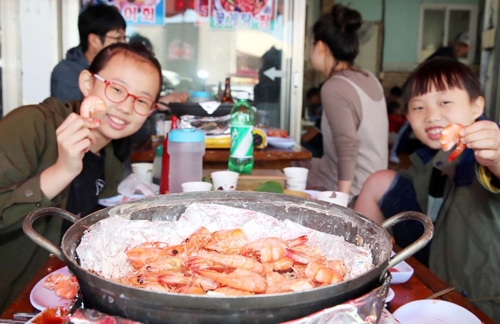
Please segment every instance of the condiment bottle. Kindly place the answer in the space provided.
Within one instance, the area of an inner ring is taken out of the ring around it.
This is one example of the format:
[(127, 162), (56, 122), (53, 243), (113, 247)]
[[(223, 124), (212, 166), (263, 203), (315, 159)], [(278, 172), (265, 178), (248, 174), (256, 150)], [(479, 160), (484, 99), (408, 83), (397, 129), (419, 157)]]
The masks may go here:
[(203, 156), (205, 153), (205, 135), (203, 131), (195, 129), (174, 129), (169, 132), (168, 137), (168, 153), (170, 157), (169, 185), (170, 193), (178, 193), (182, 192), (182, 183), (193, 181), (202, 181), (203, 163)]
[(226, 78), (225, 83), (225, 88), (221, 99), (221, 103), (234, 103), (234, 101), (231, 94), (230, 82), (230, 78)]
[[(161, 169), (160, 188), (160, 194), (165, 194), (169, 193), (169, 184), (170, 162), (170, 157), (168, 153), (168, 137), (169, 133), (166, 133), (165, 138), (163, 142), (162, 165)], [(178, 128), (177, 123), (178, 118), (176, 116), (172, 116), (172, 120), (171, 131)]]

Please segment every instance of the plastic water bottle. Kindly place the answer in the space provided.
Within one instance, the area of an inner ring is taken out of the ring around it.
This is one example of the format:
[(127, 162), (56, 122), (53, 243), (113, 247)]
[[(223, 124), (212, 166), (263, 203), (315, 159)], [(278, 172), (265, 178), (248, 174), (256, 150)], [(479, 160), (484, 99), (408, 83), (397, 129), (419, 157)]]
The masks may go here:
[(231, 142), (230, 147), (230, 155), (228, 164), (229, 170), (244, 174), (249, 174), (252, 172), (254, 163), (253, 152), (253, 138), (254, 116), (254, 112), (248, 101), (248, 93), (244, 92), (240, 92), (237, 96), (237, 101), (231, 110), (230, 121)]
[(203, 174), (203, 156), (205, 153), (205, 135), (202, 130), (192, 129), (174, 129), (169, 132), (168, 137), (168, 153), (170, 157), (169, 184), (169, 193), (178, 193), (182, 192), (182, 183), (193, 181), (202, 181)]

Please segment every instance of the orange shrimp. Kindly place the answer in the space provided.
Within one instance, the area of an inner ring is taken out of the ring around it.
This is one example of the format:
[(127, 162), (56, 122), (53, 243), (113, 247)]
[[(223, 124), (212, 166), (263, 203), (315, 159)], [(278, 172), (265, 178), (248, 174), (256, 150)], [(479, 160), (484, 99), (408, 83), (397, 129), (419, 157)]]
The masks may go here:
[(294, 265), (294, 261), (291, 259), (287, 257), (283, 257), (278, 260), (271, 262), (268, 263), (272, 268), (275, 271), (282, 271), (290, 269)]
[(166, 270), (181, 270), (181, 268), (185, 260), (184, 257), (167, 257), (148, 264), (138, 269), (138, 272), (146, 273), (149, 272), (160, 272)]
[(160, 284), (168, 286), (198, 286), (202, 287), (204, 291), (212, 290), (218, 288), (219, 284), (210, 278), (200, 277), (185, 276), (181, 273), (177, 272), (170, 272), (168, 273), (164, 273), (158, 276), (157, 279)]
[(188, 286), (181, 286), (174, 290), (176, 293), (189, 294), (202, 295), (206, 293), (205, 290), (198, 286), (192, 286), (186, 285)]
[(168, 243), (160, 242), (145, 242), (129, 249), (125, 252), (127, 256), (130, 263), (134, 269), (138, 269), (156, 262), (164, 258), (172, 257), (184, 252), (184, 245), (169, 246)]
[(106, 111), (106, 104), (100, 97), (92, 95), (90, 96), (85, 98), (82, 102), (80, 108), (80, 115), (85, 118), (92, 118), (97, 114)]
[(294, 292), (303, 291), (312, 289), (316, 286), (312, 280), (308, 279), (287, 279), (274, 286), (268, 286), (268, 289), (266, 291), (267, 294), (277, 293)]
[(198, 229), (186, 239), (185, 239), (183, 243), (185, 245), (185, 249), (186, 251), (189, 256), (192, 252), (197, 251), (205, 246), (206, 243), (210, 241), (211, 237), (211, 233), (205, 227), (201, 227)]
[(62, 279), (66, 276), (60, 273), (55, 273), (50, 275), (49, 275), (45, 281), (43, 282), (42, 286), (48, 289), (53, 290), (58, 281), (62, 280)]
[(78, 287), (79, 287), (77, 282), (67, 281), (59, 281), (61, 282), (57, 283), (54, 290), (57, 296), (67, 299), (71, 299), (75, 298), (78, 291)]
[(330, 284), (333, 283), (337, 283), (343, 281), (343, 277), (336, 269), (332, 268), (321, 262), (317, 261), (313, 261), (308, 264), (305, 270), (305, 275), (309, 278), (321, 283), (326, 283)]
[(232, 254), (236, 254), (240, 252), (241, 248), (248, 242), (248, 238), (242, 229), (232, 229), (228, 230), (221, 230), (211, 233), (211, 239), (205, 246), (206, 249), (213, 250), (222, 253)]
[(221, 287), (214, 290), (213, 289), (214, 292), (222, 294), (226, 296), (236, 296), (253, 295), (253, 293), (251, 292), (233, 288), (231, 287)]
[(259, 262), (250, 258), (240, 255), (229, 255), (215, 252), (205, 251), (198, 251), (198, 256), (215, 262), (229, 267), (243, 268), (257, 273), (264, 273), (264, 266)]
[(59, 273), (55, 273), (50, 275), (44, 282), (42, 286), (55, 292), (57, 296), (67, 299), (72, 299), (76, 296), (79, 286), (76, 277), (69, 275), (64, 275)]
[(221, 273), (216, 271), (210, 270), (196, 270), (195, 273), (201, 276), (209, 278), (224, 285), (234, 288), (242, 290), (247, 291), (258, 293), (264, 293), (267, 288), (267, 284), (265, 279), (260, 275), (252, 271), (240, 268), (236, 268), (235, 270), (229, 273)]
[(451, 162), (459, 156), (463, 151), (466, 147), (467, 144), (461, 143), (462, 136), (460, 136), (460, 131), (465, 127), (460, 124), (450, 124), (444, 128), (441, 132), (440, 137), (440, 142), (441, 146), (444, 151), (448, 151), (452, 149), (456, 145), (455, 150), (448, 156), (448, 161)]
[(261, 262), (269, 262), (276, 261), (282, 258), (285, 254), (285, 250), (286, 248), (304, 244), (308, 240), (306, 235), (298, 237), (292, 240), (285, 241), (281, 239), (275, 237), (271, 237), (263, 238), (256, 240), (245, 245), (241, 250), (240, 254), (248, 256), (257, 251)]

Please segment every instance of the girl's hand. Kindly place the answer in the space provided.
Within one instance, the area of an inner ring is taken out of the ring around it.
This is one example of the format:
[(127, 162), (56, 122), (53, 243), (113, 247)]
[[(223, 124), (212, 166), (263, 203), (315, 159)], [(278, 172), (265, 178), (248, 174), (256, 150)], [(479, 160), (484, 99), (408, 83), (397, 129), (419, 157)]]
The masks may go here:
[(90, 130), (99, 126), (99, 123), (84, 118), (72, 112), (57, 129), (56, 131), (58, 147), (58, 159), (55, 165), (59, 170), (68, 174), (76, 176), (82, 171), (83, 165), (83, 155), (90, 150), (91, 145), (95, 143), (96, 139)]
[(463, 137), (461, 141), (467, 145), (467, 147), (474, 150), (476, 159), (478, 163), (490, 169), (490, 170), (495, 176), (500, 177), (500, 130), (497, 124), (491, 121), (478, 121), (469, 126), (463, 128), (460, 134)]

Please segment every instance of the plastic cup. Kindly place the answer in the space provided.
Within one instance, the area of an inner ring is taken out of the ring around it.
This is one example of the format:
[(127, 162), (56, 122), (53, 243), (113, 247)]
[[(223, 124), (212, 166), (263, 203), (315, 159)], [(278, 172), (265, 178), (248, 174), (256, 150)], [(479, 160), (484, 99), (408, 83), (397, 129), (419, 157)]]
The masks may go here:
[(288, 167), (283, 169), (286, 177), (286, 189), (291, 190), (295, 190), (300, 191), (306, 189), (307, 179), (309, 170), (307, 168), (297, 167)]
[(217, 171), (211, 173), (213, 185), (214, 190), (219, 191), (235, 191), (236, 189), (239, 176), (239, 173), (231, 171)]
[(188, 192), (207, 191), (211, 191), (212, 187), (212, 184), (207, 182), (198, 181), (194, 181), (192, 182), (186, 182), (181, 184), (183, 193), (184, 192)]
[(336, 191), (322, 191), (324, 192), (319, 192), (317, 195), (317, 199), (320, 200), (336, 204), (342, 206), (347, 207), (349, 199), (349, 195), (345, 193)]
[(153, 163), (133, 163), (132, 165), (131, 163), (132, 171), (143, 183), (149, 184), (153, 182)]
[(166, 133), (165, 128), (165, 115), (161, 113), (160, 113), (152, 115), (154, 116), (155, 131), (156, 139), (159, 140), (163, 140), (163, 137), (164, 139)]

